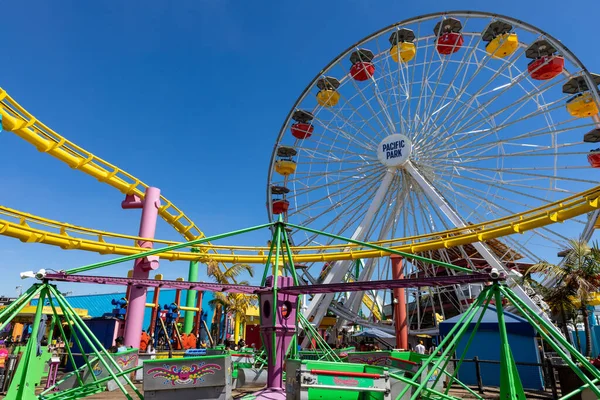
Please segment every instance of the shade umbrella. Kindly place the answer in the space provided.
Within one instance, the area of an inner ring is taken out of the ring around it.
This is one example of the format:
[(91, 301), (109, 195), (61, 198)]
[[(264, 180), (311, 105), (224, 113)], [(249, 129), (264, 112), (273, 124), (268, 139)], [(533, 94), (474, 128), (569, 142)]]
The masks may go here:
[(375, 338), (386, 339), (395, 338), (395, 336), (389, 334), (381, 330), (374, 328), (367, 328), (357, 333), (352, 335), (354, 337), (362, 337)]

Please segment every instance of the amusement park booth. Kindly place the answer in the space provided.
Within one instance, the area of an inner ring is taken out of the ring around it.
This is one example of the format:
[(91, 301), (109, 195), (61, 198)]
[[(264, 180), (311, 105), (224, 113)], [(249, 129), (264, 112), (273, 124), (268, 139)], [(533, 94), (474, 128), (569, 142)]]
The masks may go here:
[[(475, 364), (467, 361), (477, 356), (479, 360), (482, 381), (484, 386), (500, 386), (500, 338), (496, 308), (490, 305), (485, 312), (480, 324), (459, 371), (458, 377), (464, 384), (477, 386)], [(536, 339), (536, 333), (533, 327), (524, 319), (514, 314), (504, 311), (505, 320), (510, 347), (524, 388), (534, 390), (544, 390), (544, 385), (541, 367), (525, 365), (520, 365), (517, 363), (540, 363), (540, 359)], [(468, 329), (459, 342), (457, 349), (457, 356), (462, 355), (471, 334), (483, 309), (482, 307), (472, 320)], [(440, 335), (445, 336), (460, 321), (461, 314), (440, 323), (439, 327)]]

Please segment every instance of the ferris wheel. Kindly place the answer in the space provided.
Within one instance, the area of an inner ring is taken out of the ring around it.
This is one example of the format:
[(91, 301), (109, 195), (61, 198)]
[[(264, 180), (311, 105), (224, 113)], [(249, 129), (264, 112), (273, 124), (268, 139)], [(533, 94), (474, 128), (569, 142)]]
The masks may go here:
[[(278, 134), (268, 173), (267, 206), (270, 219), (277, 219), (280, 213), (289, 222), (363, 241), (375, 241), (426, 234), (484, 222), (540, 207), (597, 185), (600, 154), (593, 143), (600, 141), (599, 94), (600, 76), (588, 72), (575, 55), (553, 37), (528, 24), (508, 17), (478, 12), (453, 12), (417, 17), (389, 26), (362, 40), (341, 53), (314, 78), (296, 101)], [(497, 267), (505, 271), (522, 270), (542, 259), (558, 263), (557, 250), (565, 247), (566, 241), (581, 235), (589, 240), (599, 215), (594, 214), (494, 241), (431, 251), (424, 256), (472, 268)], [(408, 293), (412, 329), (420, 329), (438, 315), (446, 316), (460, 312), (472, 288), (452, 287)], [(339, 282), (349, 278), (364, 280), (392, 278), (388, 257), (360, 262), (340, 261), (330, 265), (316, 263), (304, 269), (309, 281)], [(381, 313), (392, 295), (384, 292), (351, 295), (334, 302), (350, 313)], [(404, 263), (404, 276), (427, 276), (454, 273), (435, 266), (414, 262)], [(308, 306), (307, 314), (318, 324), (334, 299), (332, 295), (317, 295)], [(333, 241), (301, 231), (291, 233), (295, 245), (326, 245)]]

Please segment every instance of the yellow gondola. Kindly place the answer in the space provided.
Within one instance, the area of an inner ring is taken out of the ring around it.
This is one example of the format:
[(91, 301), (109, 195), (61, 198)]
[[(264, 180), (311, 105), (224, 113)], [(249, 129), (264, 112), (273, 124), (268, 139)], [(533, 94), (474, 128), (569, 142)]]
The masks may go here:
[(489, 42), (486, 46), (486, 51), (494, 58), (502, 58), (506, 57), (510, 55), (516, 51), (519, 45), (518, 38), (516, 33), (505, 33), (497, 36)]
[(403, 42), (396, 45), (391, 48), (390, 53), (392, 59), (396, 62), (402, 61), (403, 62), (408, 62), (414, 58), (416, 54), (416, 47), (414, 43), (407, 42)]
[(317, 101), (319, 105), (326, 107), (332, 107), (338, 104), (340, 98), (340, 94), (336, 90), (326, 89), (318, 92), (317, 97)]
[(589, 117), (598, 114), (599, 112), (598, 106), (590, 92), (586, 92), (579, 94), (567, 101), (566, 106), (567, 110), (572, 116), (580, 118)]
[(280, 174), (284, 176), (286, 176), (290, 175), (294, 173), (296, 169), (296, 165), (295, 161), (289, 160), (277, 160), (275, 163), (275, 171)]

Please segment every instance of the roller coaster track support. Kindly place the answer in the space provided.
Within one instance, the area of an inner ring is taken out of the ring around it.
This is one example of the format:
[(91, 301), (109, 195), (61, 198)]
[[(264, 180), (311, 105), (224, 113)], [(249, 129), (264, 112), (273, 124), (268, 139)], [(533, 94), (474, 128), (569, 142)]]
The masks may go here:
[[(140, 337), (143, 327), (147, 290), (147, 286), (137, 286), (135, 285), (131, 287), (128, 303), (127, 317), (125, 321), (124, 336), (125, 345), (138, 348), (140, 344)], [(127, 196), (121, 207), (126, 209), (133, 208), (141, 208), (142, 212), (139, 233), (139, 237), (153, 239), (155, 235), (156, 226), (160, 204), (160, 190), (153, 187), (148, 187), (143, 200), (135, 196)], [(145, 256), (147, 257), (139, 258), (134, 261), (133, 278), (140, 279), (148, 279), (150, 271), (158, 268), (159, 260), (157, 256)], [(138, 241), (138, 247), (149, 250), (152, 249), (152, 241)]]

